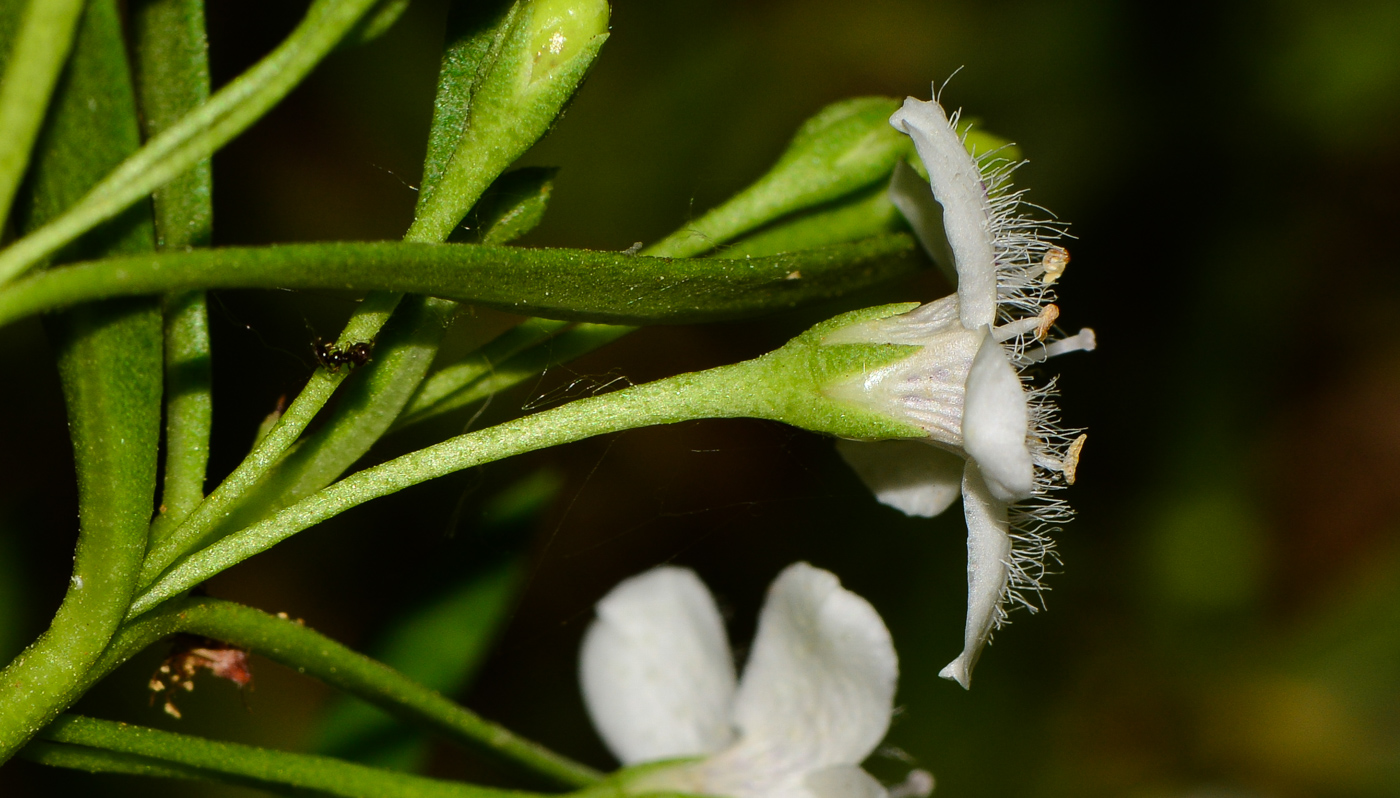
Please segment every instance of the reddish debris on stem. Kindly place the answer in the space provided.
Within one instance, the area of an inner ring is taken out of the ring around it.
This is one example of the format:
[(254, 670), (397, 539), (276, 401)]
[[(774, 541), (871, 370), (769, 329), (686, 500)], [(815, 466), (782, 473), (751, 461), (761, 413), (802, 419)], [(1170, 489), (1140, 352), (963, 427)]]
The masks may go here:
[(218, 640), (192, 635), (178, 635), (169, 655), (163, 662), (148, 684), (154, 702), (156, 695), (163, 693), (163, 710), (172, 717), (180, 718), (181, 714), (174, 701), (177, 690), (190, 691), (194, 689), (194, 676), (201, 670), (207, 670), (214, 676), (231, 682), (240, 688), (251, 685), (253, 678), (248, 659), (248, 651)]

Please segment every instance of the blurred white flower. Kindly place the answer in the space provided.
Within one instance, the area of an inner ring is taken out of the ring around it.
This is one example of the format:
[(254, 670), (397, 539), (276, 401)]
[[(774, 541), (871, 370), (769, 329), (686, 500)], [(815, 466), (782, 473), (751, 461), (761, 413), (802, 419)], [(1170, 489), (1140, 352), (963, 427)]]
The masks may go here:
[[(842, 588), (834, 575), (801, 562), (785, 569), (770, 587), (742, 680), (737, 680), (721, 617), (711, 594), (690, 569), (659, 567), (623, 582), (597, 604), (597, 616), (584, 638), (579, 675), (587, 708), (604, 742), (624, 765), (695, 757), (641, 772), (626, 785), (629, 792), (667, 791), (746, 798), (885, 798), (887, 791), (858, 765), (875, 749), (889, 728), (898, 661), (887, 629), (869, 602)], [(927, 794), (932, 779), (920, 771), (915, 790), (903, 789), (902, 795)]]
[(848, 326), (827, 337), (822, 343), (889, 343), (922, 347), (908, 358), (859, 375), (828, 390), (829, 395), (894, 416), (927, 432), (925, 440), (839, 443), (839, 450), (880, 501), (917, 517), (938, 515), (962, 495), (968, 530), (968, 608), (963, 652), (939, 674), (969, 687), (973, 667), (992, 632), (1006, 620), (1008, 605), (1019, 604), (1036, 611), (1047, 559), (1054, 557), (1050, 535), (1070, 514), (1068, 506), (1047, 494), (1072, 481), (1085, 436), (1059, 427), (1052, 382), (1042, 387), (1031, 386), (1026, 368), (1059, 354), (1095, 348), (1093, 330), (1048, 341), (1059, 310), (1053, 303), (1053, 287), (1069, 260), (1068, 252), (1053, 242), (1065, 234), (1057, 224), (1021, 215), (1023, 192), (1012, 189), (1011, 174), (1019, 165), (991, 153), (973, 156), (938, 102), (909, 99), (890, 119), (892, 126), (911, 136), (930, 178), (927, 182), (903, 163), (891, 181), (891, 196), (935, 261), (952, 265), (958, 293), (900, 315)]

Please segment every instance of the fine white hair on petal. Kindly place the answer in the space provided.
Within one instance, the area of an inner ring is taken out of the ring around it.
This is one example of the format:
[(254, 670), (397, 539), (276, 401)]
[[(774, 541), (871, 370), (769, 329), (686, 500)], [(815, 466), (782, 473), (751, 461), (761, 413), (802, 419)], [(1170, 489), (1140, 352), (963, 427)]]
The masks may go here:
[(838, 765), (858, 765), (883, 739), (891, 719), (898, 664), (890, 634), (876, 611), (867, 601), (842, 587), (835, 575), (802, 562), (786, 568), (770, 587), (751, 652), (734, 703), (734, 722), (740, 733), (739, 744), (711, 762), (718, 767), (724, 759), (765, 762), (769, 772), (785, 771), (794, 775)]
[(998, 280), (994, 241), (993, 211), (981, 170), (937, 101), (923, 101), (910, 97), (890, 118), (891, 125), (910, 136), (929, 175), (932, 192), (942, 206), (944, 228), (948, 244), (954, 256), (962, 323), (971, 330), (995, 323), (997, 316)]
[(957, 284), (957, 275), (954, 256), (949, 246), (944, 226), (943, 207), (934, 196), (931, 185), (903, 160), (896, 164), (892, 174), (888, 192), (891, 201), (908, 222), (919, 242), (953, 286)]
[(965, 628), (965, 643), (962, 652), (939, 673), (941, 677), (956, 681), (966, 689), (970, 689), (972, 671), (991, 634), (1005, 618), (1004, 599), (1008, 589), (1012, 551), (1007, 505), (994, 497), (982, 477), (975, 462), (969, 461), (965, 470), (962, 493), (968, 533), (968, 604)]
[(623, 764), (716, 753), (734, 741), (730, 713), (737, 682), (722, 618), (708, 589), (691, 570), (664, 566), (623, 581), (597, 604), (597, 616), (586, 634), (581, 651), (580, 676), (586, 707), (604, 742)]
[(945, 511), (960, 496), (963, 464), (961, 457), (921, 441), (911, 440), (895, 440), (872, 442), (837, 440), (836, 449), (880, 502), (915, 517), (934, 517)]
[(962, 421), (963, 443), (970, 457), (977, 462), (993, 494), (1001, 501), (1008, 502), (1031, 497), (1035, 484), (1034, 462), (1027, 444), (1031, 418), (1026, 396), (1020, 377), (1000, 343), (989, 335), (983, 341), (968, 373), (966, 384), (966, 400)]

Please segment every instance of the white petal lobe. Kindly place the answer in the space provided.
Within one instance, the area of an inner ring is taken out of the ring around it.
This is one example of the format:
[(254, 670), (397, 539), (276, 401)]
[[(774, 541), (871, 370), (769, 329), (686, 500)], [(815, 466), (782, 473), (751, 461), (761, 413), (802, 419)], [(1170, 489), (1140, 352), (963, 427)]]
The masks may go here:
[(836, 443), (837, 450), (880, 502), (915, 517), (934, 517), (945, 511), (960, 495), (964, 460), (958, 456), (923, 442), (898, 440), (867, 442), (841, 440)]
[(965, 645), (958, 657), (940, 672), (940, 677), (955, 680), (966, 689), (970, 689), (971, 673), (992, 632), (1004, 615), (1002, 602), (1010, 576), (1011, 544), (1007, 506), (992, 495), (978, 470), (977, 464), (968, 462), (964, 476), (963, 497), (968, 533), (968, 607), (965, 628)]
[(942, 206), (935, 197), (929, 183), (904, 161), (896, 163), (888, 190), (891, 201), (908, 222), (924, 250), (953, 285), (957, 285), (957, 274), (952, 253), (945, 232)]
[(889, 121), (895, 128), (910, 135), (929, 174), (932, 192), (943, 207), (943, 221), (947, 240), (956, 264), (961, 317), (964, 326), (971, 329), (993, 323), (996, 317), (997, 283), (992, 224), (992, 208), (977, 165), (950, 124), (943, 108), (935, 101), (923, 101), (910, 97)]
[(983, 341), (968, 373), (962, 424), (964, 447), (970, 457), (976, 461), (992, 493), (1004, 503), (1029, 498), (1034, 486), (1034, 464), (1027, 442), (1030, 418), (1026, 396), (1019, 377), (1000, 344), (989, 334)]
[(597, 604), (597, 616), (586, 634), (581, 653), (580, 676), (586, 707), (605, 743), (623, 764), (716, 753), (734, 740), (730, 717), (736, 683), (732, 658), (719, 612), (709, 591), (691, 570), (664, 566), (623, 581)]
[(898, 667), (890, 635), (874, 608), (862, 598), (842, 588), (834, 574), (800, 562), (786, 569), (771, 586), (760, 620), (757, 633), (735, 702), (734, 719), (742, 737), (739, 744), (711, 763), (719, 767), (721, 759), (762, 760), (768, 772), (800, 774), (834, 765), (857, 765), (873, 751), (888, 730)]

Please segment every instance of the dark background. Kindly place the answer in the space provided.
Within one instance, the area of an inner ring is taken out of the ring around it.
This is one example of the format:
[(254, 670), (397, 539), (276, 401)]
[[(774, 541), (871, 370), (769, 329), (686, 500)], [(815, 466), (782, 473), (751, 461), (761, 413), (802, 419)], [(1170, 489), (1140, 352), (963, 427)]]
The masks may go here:
[[(1064, 563), (1043, 614), (1018, 613), (982, 658), (971, 693), (935, 675), (961, 649), (965, 558), (961, 513), (914, 521), (876, 504), (819, 437), (765, 422), (715, 420), (608, 436), (443, 479), (351, 511), (212, 581), (211, 593), (295, 616), (352, 646), (366, 647), (404, 608), (497, 550), (527, 549), (529, 584), (502, 640), (464, 700), (487, 716), (597, 767), (612, 767), (583, 712), (575, 680), (577, 646), (595, 600), (620, 579), (663, 561), (693, 566), (718, 594), (741, 652), (769, 579), (799, 558), (833, 570), (886, 617), (902, 659), (899, 714), (872, 771), (896, 781), (911, 761), (934, 772), (942, 796), (1380, 796), (1400, 793), (1400, 368), (1395, 186), (1400, 174), (1400, 8), (1393, 0), (1220, 2), (1206, 10), (1128, 0), (1029, 2), (618, 0), (603, 57), (563, 121), (524, 161), (562, 167), (547, 222), (523, 243), (613, 249), (656, 240), (762, 174), (800, 122), (828, 102), (855, 95), (921, 96), (961, 66), (943, 99), (1019, 145), (1031, 162), (1016, 175), (1033, 199), (1072, 223), (1074, 261), (1061, 287), (1065, 327), (1094, 326), (1101, 349), (1058, 362), (1066, 421), (1091, 430), (1077, 484), (1067, 495), (1081, 515), (1058, 536)], [(280, 107), (215, 157), (216, 244), (399, 237), (410, 221), (435, 80), (445, 2), (419, 0), (384, 39), (336, 54)], [(62, 594), (76, 526), (72, 469), (57, 382), (38, 323), (8, 327), (0, 354), (0, 661), (40, 632)], [(753, 356), (844, 307), (935, 297), (948, 291), (933, 275), (830, 306), (755, 322), (645, 330), (495, 400), (477, 420), (466, 414), (383, 442), (375, 459), (624, 378), (637, 382)], [(225, 475), (246, 450), (258, 421), (310, 374), (309, 339), (337, 331), (353, 298), (231, 290), (212, 302), (216, 367), (213, 477)], [(330, 692), (263, 659), (243, 701), (229, 685), (204, 683), (177, 724), (147, 705), (144, 682), (160, 657), (155, 651), (115, 674), (80, 707), (93, 714), (228, 739), (305, 751)], [(216, 86), (246, 68), (291, 30), (305, 4), (212, 0), (208, 9)], [(16, 762), (0, 774), (3, 795), (236, 795), (238, 790), (53, 772)], [(524, 528), (495, 533), (482, 511), (499, 487), (541, 470), (559, 485), (557, 496)], [(431, 760), (435, 775), (500, 779), (461, 750), (444, 745)], [(489, 316), (457, 324), (456, 351)]]

